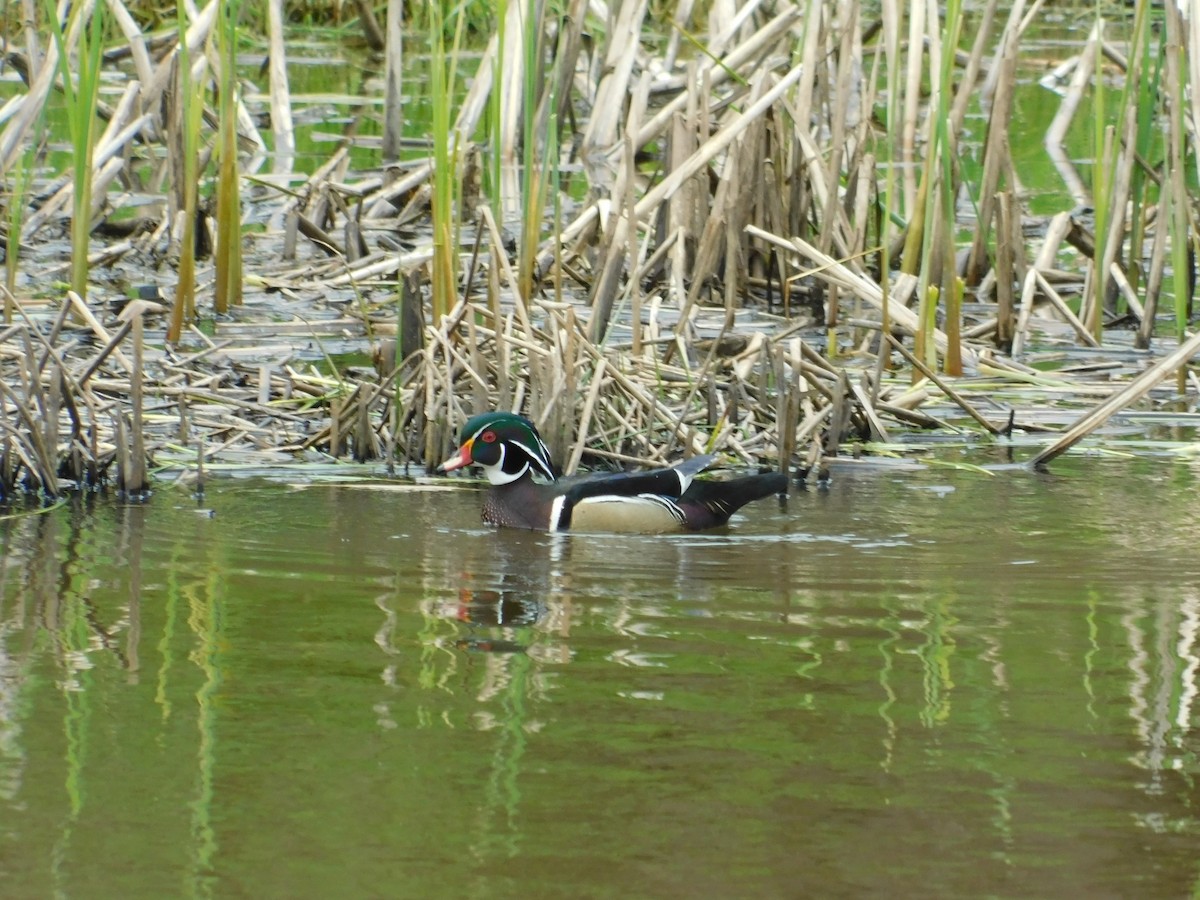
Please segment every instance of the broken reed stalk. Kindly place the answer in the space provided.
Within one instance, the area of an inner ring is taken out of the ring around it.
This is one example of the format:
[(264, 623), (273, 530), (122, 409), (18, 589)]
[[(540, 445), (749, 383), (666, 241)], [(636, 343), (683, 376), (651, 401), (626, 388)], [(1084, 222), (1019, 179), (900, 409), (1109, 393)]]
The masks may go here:
[(1155, 217), (1156, 225), (1151, 245), (1150, 258), (1148, 262), (1144, 296), (1144, 310), (1134, 344), (1138, 349), (1149, 349), (1154, 332), (1158, 303), (1165, 274), (1166, 249), (1168, 241), (1173, 235), (1170, 200), (1171, 192), (1160, 188)]
[(1006, 430), (994, 425), (960, 394), (954, 389), (900, 342), (889, 333), (884, 333), (887, 342), (905, 358), (913, 367), (937, 386), (942, 392), (989, 432), (994, 435), (1002, 435)]
[(381, 153), (383, 162), (393, 162), (399, 159), (403, 129), (403, 105), (402, 101), (403, 71), (402, 64), (403, 58), (404, 6), (403, 2), (389, 2), (387, 6), (384, 87), (384, 103)]
[(1027, 268), (1025, 278), (1023, 282), (1018, 317), (1013, 338), (1012, 351), (1013, 357), (1020, 358), (1029, 335), (1029, 326), (1035, 302), (1038, 283), (1038, 272), (1050, 269), (1060, 246), (1071, 227), (1071, 216), (1064, 212), (1056, 215), (1051, 221), (1046, 231), (1042, 245), (1032, 265)]
[(1083, 321), (1098, 344), (1103, 338), (1103, 318), (1109, 279), (1107, 269), (1103, 264), (1105, 249), (1110, 243), (1111, 232), (1118, 229), (1119, 221), (1111, 205), (1114, 198), (1114, 182), (1111, 175), (1115, 165), (1115, 130), (1107, 121), (1107, 91), (1099, 58), (1102, 51), (1103, 31), (1103, 19), (1097, 18), (1096, 37), (1090, 50), (1096, 58), (1093, 105), (1093, 143), (1095, 164), (1091, 167), (1092, 182), (1091, 189), (1094, 212), (1094, 250), (1090, 274), (1091, 288), (1081, 312)]
[(139, 309), (132, 313), (132, 343), (133, 365), (130, 380), (130, 404), (131, 418), (128, 451), (121, 469), (121, 481), (118, 486), (127, 498), (138, 499), (148, 495), (150, 487), (147, 469), (144, 441), (143, 406), (144, 330), (143, 314)]
[(1011, 352), (1015, 320), (1014, 316), (1015, 304), (1014, 285), (1018, 282), (1017, 257), (1018, 248), (1022, 246), (1019, 233), (1013, 230), (1019, 228), (1019, 218), (1015, 210), (1015, 199), (1011, 187), (1000, 194), (995, 205), (996, 215), (996, 239), (995, 272), (997, 314), (995, 336), (995, 344), (1004, 352)]
[(610, 20), (610, 29), (605, 48), (603, 74), (597, 87), (593, 109), (582, 138), (582, 154), (586, 157), (607, 153), (615, 145), (622, 110), (630, 89), (631, 74), (640, 47), (639, 36), (642, 32), (649, 0), (631, 0), (621, 4), (615, 15)]
[[(296, 149), (289, 81), (288, 77), (284, 13), (284, 0), (267, 0), (268, 44), (268, 63), (270, 116), (274, 142), (272, 161), (272, 173), (287, 174), (292, 171)], [(392, 63), (389, 55), (385, 65), (390, 73)], [(369, 7), (363, 19), (370, 19)], [(396, 36), (398, 42), (400, 34), (397, 26)], [(389, 27), (392, 14), (389, 8)], [(397, 46), (396, 54), (398, 59), (399, 50)]]
[(1117, 413), (1135, 403), (1200, 351), (1200, 333), (1197, 333), (1174, 349), (1171, 353), (1157, 361), (1144, 372), (1123, 388), (1114, 392), (1105, 400), (1082, 416), (1057, 439), (1045, 447), (1028, 462), (1031, 467), (1040, 468), (1065, 452)]

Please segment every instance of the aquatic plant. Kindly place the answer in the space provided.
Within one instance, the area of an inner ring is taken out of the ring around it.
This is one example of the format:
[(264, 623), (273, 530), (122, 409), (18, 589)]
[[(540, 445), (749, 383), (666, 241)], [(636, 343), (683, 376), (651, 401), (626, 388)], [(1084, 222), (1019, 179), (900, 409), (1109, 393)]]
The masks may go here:
[[(1187, 191), (1186, 164), (1188, 159), (1200, 158), (1200, 146), (1185, 147), (1190, 135), (1195, 137), (1185, 124), (1188, 95), (1187, 85), (1190, 80), (1193, 87), (1200, 82), (1200, 47), (1186, 45), (1184, 36), (1186, 25), (1180, 8), (1173, 4), (1165, 4), (1166, 27), (1165, 83), (1168, 105), (1167, 152), (1164, 188), (1168, 193), (1166, 204), (1169, 220), (1176, 337), (1182, 344), (1192, 304), (1191, 244), (1197, 230), (1191, 220), (1192, 198)], [(1197, 99), (1193, 94), (1191, 98), (1194, 112)]]
[[(196, 236), (200, 171), (199, 162), (201, 125), (204, 107), (202, 86), (192, 68), (192, 57), (186, 41), (181, 41), (179, 47), (176, 94), (178, 107), (169, 118), (168, 126), (176, 136), (173, 144), (181, 149), (179, 155), (172, 155), (172, 161), (180, 176), (177, 189), (179, 215), (175, 223), (179, 226), (179, 258), (176, 290), (166, 334), (166, 341), (176, 344), (181, 338), (184, 324), (195, 318)], [(187, 16), (185, 2), (177, 2), (177, 22), (180, 35), (186, 33)], [(202, 69), (205, 65), (202, 55), (197, 63)]]
[(243, 281), (242, 266), (240, 176), (238, 161), (237, 62), (241, 0), (228, 0), (220, 5), (216, 29), (219, 63), (217, 74), (218, 112), (218, 170), (216, 190), (216, 216), (217, 244), (215, 260), (214, 309), (219, 313), (226, 313), (231, 305), (239, 305), (242, 301)]
[(97, 131), (97, 109), (106, 26), (106, 3), (95, 0), (72, 4), (66, 10), (65, 23), (52, 0), (45, 0), (45, 9), (57, 47), (72, 148), (72, 155), (71, 286), (85, 300), (88, 290), (88, 256), (92, 217), (93, 162)]
[(449, 49), (445, 42), (447, 24), (439, 4), (429, 5), (429, 32), (431, 41), (430, 98), (432, 107), (431, 138), (433, 150), (431, 196), (432, 250), (432, 315), (435, 323), (450, 312), (458, 298), (458, 222), (455, 214), (461, 162), (457, 131), (453, 128), (451, 114), (456, 94), (458, 65), (465, 18), (456, 11), (453, 15), (453, 36)]
[(20, 240), (29, 190), (33, 176), (35, 150), (33, 146), (28, 146), (13, 174), (12, 185), (7, 197), (8, 229), (5, 241), (5, 281), (4, 322), (11, 323), (14, 315), (14, 297), (20, 252)]
[[(95, 61), (104, 21), (75, 6), (41, 60), (26, 61), (27, 106), (2, 122), (0, 161), (15, 187), (8, 212), (10, 352), (19, 357), (27, 332), (48, 337), (36, 379), (7, 363), (10, 386), (29, 380), (10, 438), (36, 427), (40, 438), (9, 458), (48, 471), (94, 442), (93, 472), (122, 444), (137, 456), (130, 432), (135, 368), (153, 412), (136, 427), (180, 466), (240, 444), (257, 452), (394, 453), (414, 462), (438, 457), (457, 420), (481, 406), (528, 409), (572, 465), (628, 462), (664, 447), (717, 448), (744, 462), (789, 468), (847, 450), (878, 452), (898, 429), (964, 427), (922, 406), (940, 402), (984, 439), (1038, 422), (1008, 409), (1021, 386), (1033, 405), (1049, 383), (1083, 407), (1110, 385), (1078, 373), (1046, 374), (1047, 354), (1068, 344), (1106, 350), (1105, 303), (1115, 296), (1153, 349), (1156, 295), (1173, 293), (1175, 338), (1187, 340), (1196, 141), (1187, 128), (1200, 61), (1178, 9), (1138, 5), (1127, 24), (1106, 7), (1104, 25), (1045, 78), (1062, 97), (1048, 136), (1071, 195), (1059, 208), (1035, 213), (1008, 142), (1030, 61), (1021, 37), (1042, 8), (1016, 5), (1000, 28), (996, 4), (932, 6), (885, 0), (877, 11), (857, 3), (620, 5), (510, 1), (500, 4), (409, 4), (409, 41), (430, 46), (428, 156), (379, 166), (369, 97), (340, 123), (336, 149), (298, 181), (283, 171), (252, 180), (244, 152), (269, 112), (273, 129), (289, 104), (238, 88), (237, 47), (252, 47), (239, 3), (176, 10), (177, 55), (156, 60), (120, 2), (103, 6), (124, 37), (126, 95), (99, 113), (110, 123), (89, 166), (82, 136), (67, 178), (43, 169), (35, 124), (54, 80), (68, 71), (77, 111), (94, 85), (74, 60)], [(179, 241), (178, 290), (165, 323), (147, 308), (144, 366), (132, 363), (133, 326), (110, 322), (116, 310), (55, 297), (56, 269), (27, 246), (61, 222), (70, 195), (93, 203), (69, 227), (94, 224), (105, 255), (93, 254), (92, 283), (115, 281), (114, 301), (156, 275)], [(207, 128), (216, 127), (218, 252), (212, 273), (193, 258)], [(410, 285), (401, 352), (380, 352), (379, 372), (361, 372), (327, 340), (385, 342), (400, 281)], [(258, 296), (246, 314), (187, 330), (197, 299), (229, 312), (244, 289)], [(480, 156), (486, 176), (468, 264), (461, 240)], [(264, 251), (243, 277), (243, 206)], [(44, 389), (52, 377), (68, 384), (81, 426)], [(58, 316), (74, 317), (87, 340), (67, 344)], [(215, 36), (212, 74), (201, 79), (202, 47)], [(162, 199), (168, 182), (179, 186), (172, 220)], [(204, 89), (216, 80), (216, 115), (203, 108)], [(1002, 409), (977, 403), (986, 383)], [(18, 159), (32, 182), (23, 204)], [(260, 103), (239, 125), (238, 104)], [(1194, 387), (1185, 367), (1176, 386)]]

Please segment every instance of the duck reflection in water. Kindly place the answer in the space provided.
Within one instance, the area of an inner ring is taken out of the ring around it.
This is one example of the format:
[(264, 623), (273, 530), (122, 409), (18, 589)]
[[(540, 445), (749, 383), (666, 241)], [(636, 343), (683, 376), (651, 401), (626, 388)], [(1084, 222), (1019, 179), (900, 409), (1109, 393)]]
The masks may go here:
[[(488, 589), (475, 590), (464, 587), (460, 589), (456, 617), (459, 621), (481, 628), (521, 628), (535, 625), (545, 614), (545, 607), (535, 600), (512, 591), (499, 591)], [(454, 642), (457, 649), (478, 652), (501, 653), (521, 653), (526, 651), (527, 645), (512, 640), (478, 636), (466, 636)]]
[[(457, 622), (456, 634), (449, 638), (448, 645), (464, 651), (504, 654), (528, 653), (534, 645), (551, 636), (545, 633), (560, 618), (564, 597), (557, 572), (559, 550), (547, 536), (519, 530), (505, 530), (458, 542), (453, 566), (443, 577), (452, 594), (436, 605), (436, 615), (444, 620)], [(532, 651), (535, 656), (546, 650), (552, 656), (557, 654), (544, 645)]]

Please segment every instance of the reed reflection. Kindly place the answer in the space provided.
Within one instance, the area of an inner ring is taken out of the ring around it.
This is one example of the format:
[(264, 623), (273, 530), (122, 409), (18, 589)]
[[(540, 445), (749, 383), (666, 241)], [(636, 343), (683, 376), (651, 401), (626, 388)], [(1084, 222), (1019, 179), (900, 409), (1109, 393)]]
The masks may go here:
[[(136, 726), (112, 715), (126, 706), (117, 684), (135, 687), (141, 678), (147, 507), (99, 501), (94, 495), (82, 495), (42, 514), (3, 518), (4, 561), (0, 593), (0, 785), (6, 786), (0, 797), (28, 816), (22, 796), (36, 787), (23, 782), (31, 752), (42, 762), (47, 751), (61, 754), (61, 805), (46, 877), (56, 891), (68, 896), (91, 877), (90, 851), (74, 849), (78, 833), (93, 839), (97, 822), (109, 814), (103, 803), (89, 798), (103, 796), (113, 786), (107, 775), (114, 729), (119, 736)], [(211, 821), (213, 778), (217, 751), (215, 707), (211, 701), (220, 684), (221, 566), (205, 558), (204, 545), (177, 533), (174, 558), (166, 566), (155, 566), (152, 578), (166, 580), (164, 629), (156, 644), (162, 663), (157, 669), (155, 699), (161, 710), (160, 741), (170, 740), (171, 678), (180, 674), (179, 665), (194, 662), (206, 673), (196, 695), (195, 794), (187, 806), (192, 823), (191, 868), (181, 887), (184, 896), (205, 896), (217, 844)], [(192, 635), (200, 643), (187, 657), (175, 657), (177, 618), (174, 611), (182, 601), (189, 606)], [(58, 718), (61, 740), (47, 739), (45, 722)], [(155, 802), (145, 791), (135, 794), (142, 805)], [(53, 673), (54, 691), (46, 691), (45, 672)], [(97, 728), (104, 737), (98, 748)]]
[[(0, 523), (0, 821), (16, 823), (0, 833), (1, 879), (14, 876), (42, 893), (79, 893), (101, 873), (135, 870), (143, 852), (173, 875), (164, 895), (203, 896), (255, 881), (263, 853), (273, 853), (278, 822), (298, 839), (370, 868), (373, 854), (414, 834), (428, 835), (411, 856), (436, 869), (438, 847), (487, 871), (517, 871), (545, 849), (568, 857), (601, 809), (647, 845), (704, 846), (713, 822), (742, 858), (770, 866), (761, 828), (776, 828), (827, 853), (885, 832), (878, 863), (900, 869), (950, 835), (996, 871), (1017, 871), (1034, 858), (1079, 863), (1073, 822), (1095, 835), (1090, 851), (1128, 859), (1132, 845), (1182, 857), (1195, 845), (1194, 759), (1200, 595), (1191, 585), (1190, 542), (1165, 534), (1166, 562), (1144, 566), (1144, 546), (1087, 521), (1075, 532), (1055, 531), (1060, 499), (1028, 498), (1052, 508), (998, 539), (953, 523), (962, 510), (931, 494), (948, 526), (899, 521), (861, 485), (860, 519), (814, 507), (809, 522), (651, 541), (599, 535), (554, 536), (476, 528), (477, 504), (463, 497), (460, 526), (440, 495), (400, 500), (326, 490), (288, 493), (266, 528), (259, 493), (222, 506), (221, 529), (180, 503), (127, 508), (94, 503)], [(391, 514), (404, 528), (370, 527)]]

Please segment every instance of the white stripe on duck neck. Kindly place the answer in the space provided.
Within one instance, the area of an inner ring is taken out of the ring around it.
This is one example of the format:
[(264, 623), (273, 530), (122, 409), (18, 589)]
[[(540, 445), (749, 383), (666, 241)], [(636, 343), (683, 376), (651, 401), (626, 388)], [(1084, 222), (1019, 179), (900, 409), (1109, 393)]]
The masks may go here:
[(528, 461), (515, 474), (504, 471), (504, 463), (509, 449), (508, 446), (500, 446), (500, 460), (493, 465), (483, 467), (485, 475), (491, 485), (504, 485), (517, 481), (530, 471), (530, 465)]

